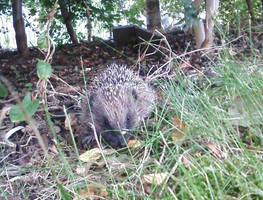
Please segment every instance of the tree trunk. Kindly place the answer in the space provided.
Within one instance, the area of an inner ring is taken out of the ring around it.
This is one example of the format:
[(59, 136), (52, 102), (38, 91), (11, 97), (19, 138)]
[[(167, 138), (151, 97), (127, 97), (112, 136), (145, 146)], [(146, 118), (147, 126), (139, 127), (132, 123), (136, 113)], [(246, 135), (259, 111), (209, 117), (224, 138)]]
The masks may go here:
[(261, 17), (262, 21), (263, 21), (263, 0), (261, 0), (261, 15), (262, 19)]
[(73, 28), (71, 17), (69, 11), (68, 13), (67, 5), (66, 5), (64, 0), (59, 0), (59, 4), (61, 11), (62, 16), (67, 29), (68, 34), (70, 35), (71, 41), (75, 44), (79, 43), (78, 42), (77, 36)]
[(201, 47), (202, 48), (209, 48), (213, 46), (214, 44), (213, 37), (214, 27), (215, 21), (214, 23), (215, 17), (215, 15), (218, 9), (219, 5), (219, 0), (206, 0), (205, 3), (206, 16), (205, 31), (205, 39), (202, 44)]
[(28, 54), (27, 39), (25, 31), (24, 20), (22, 14), (22, 0), (12, 0), (12, 5), (13, 21), (13, 25), (15, 32), (16, 41), (18, 53), (21, 56), (27, 56)]
[(201, 48), (202, 45), (205, 40), (206, 35), (205, 32), (205, 27), (203, 21), (200, 19), (198, 23), (198, 24), (193, 26), (194, 33), (196, 44), (197, 49)]
[(86, 2), (84, 2), (86, 7), (87, 21), (87, 26), (88, 38), (88, 42), (91, 42), (92, 33), (92, 29), (91, 16), (91, 11), (88, 3), (90, 3), (90, 0), (87, 1), (89, 2), (84, 1)]
[[(205, 27), (202, 19), (201, 18), (198, 22), (198, 24), (194, 25), (193, 26), (194, 33), (195, 37), (196, 45), (197, 49), (201, 48), (201, 46), (204, 41), (206, 36), (205, 33)], [(196, 11), (198, 12), (200, 11), (200, 7), (203, 0), (195, 0), (193, 3), (193, 5)]]
[(256, 21), (255, 20), (254, 12), (253, 11), (253, 7), (251, 1), (252, 0), (246, 0), (247, 8), (248, 6), (248, 11), (250, 15), (252, 23), (253, 24), (255, 24)]
[(161, 30), (162, 28), (161, 24), (160, 9), (159, 0), (146, 0), (146, 4), (147, 22), (147, 29), (152, 32), (156, 29)]

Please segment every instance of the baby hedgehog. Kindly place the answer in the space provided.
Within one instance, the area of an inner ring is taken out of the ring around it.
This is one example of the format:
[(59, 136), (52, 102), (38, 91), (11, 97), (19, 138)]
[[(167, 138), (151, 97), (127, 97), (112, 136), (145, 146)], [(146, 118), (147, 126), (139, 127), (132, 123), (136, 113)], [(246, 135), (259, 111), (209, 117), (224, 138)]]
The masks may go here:
[(156, 100), (156, 95), (153, 89), (149, 86), (147, 82), (145, 81), (132, 71), (126, 68), (126, 66), (115, 64), (111, 64), (105, 71), (95, 78), (89, 89), (89, 95), (88, 102), (86, 99), (83, 104), (82, 125), (83, 129), (84, 127), (85, 133), (81, 135), (84, 136), (82, 142), (84, 146), (88, 146), (94, 139), (93, 131), (90, 124), (94, 124), (95, 129), (99, 139), (101, 139), (106, 143), (114, 147), (124, 147), (133, 134), (132, 130), (137, 127), (144, 118), (148, 116), (155, 106)]

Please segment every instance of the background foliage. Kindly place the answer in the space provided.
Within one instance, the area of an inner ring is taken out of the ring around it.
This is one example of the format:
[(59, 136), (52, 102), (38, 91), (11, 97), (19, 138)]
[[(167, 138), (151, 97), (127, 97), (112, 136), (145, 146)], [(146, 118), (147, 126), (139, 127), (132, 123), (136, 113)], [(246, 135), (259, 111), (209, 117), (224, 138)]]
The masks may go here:
[[(89, 6), (91, 14), (90, 19), (92, 23), (93, 30), (98, 33), (107, 32), (112, 32), (112, 27), (121, 24), (137, 24), (145, 27), (145, 0), (139, 0), (132, 1), (126, 0), (117, 0), (113, 1), (101, 0), (94, 1), (86, 0), (59, 0), (64, 2), (67, 6), (74, 29), (77, 30), (77, 36), (82, 40), (87, 39), (87, 35), (81, 30), (77, 29), (81, 24), (84, 29), (87, 28), (87, 19), (86, 4)], [(250, 18), (247, 6), (246, 1), (242, 0), (235, 0), (230, 3), (226, 0), (222, 0), (220, 3), (217, 24), (226, 34), (233, 34), (238, 35), (244, 26), (248, 24)], [(187, 23), (191, 25), (195, 23), (196, 17), (201, 17), (204, 12), (204, 1), (202, 4), (200, 13), (196, 13), (192, 6), (192, 0), (160, 0), (161, 14), (163, 20), (168, 17), (173, 20), (174, 24), (176, 23), (180, 24)], [(29, 10), (29, 16), (24, 16), (26, 26), (31, 28), (33, 32), (39, 34), (43, 27), (47, 15), (54, 5), (54, 1), (50, 0), (40, 0), (36, 1), (30, 0), (23, 0), (23, 9)], [(50, 32), (51, 37), (59, 44), (70, 42), (60, 10), (59, 6), (55, 15), (55, 19), (51, 25)], [(263, 21), (262, 1), (258, 0), (251, 1), (253, 13), (257, 21)], [(0, 15), (10, 16), (12, 15), (11, 2), (7, 0), (0, 0)], [(1, 33), (8, 34), (7, 27), (1, 27)], [(37, 19), (39, 25), (36, 27), (31, 21)]]

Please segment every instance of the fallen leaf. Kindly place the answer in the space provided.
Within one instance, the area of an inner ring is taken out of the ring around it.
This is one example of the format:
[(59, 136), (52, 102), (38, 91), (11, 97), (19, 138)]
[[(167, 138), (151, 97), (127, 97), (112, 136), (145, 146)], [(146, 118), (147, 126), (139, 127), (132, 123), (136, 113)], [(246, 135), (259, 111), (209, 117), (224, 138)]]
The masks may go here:
[(79, 157), (82, 162), (87, 162), (97, 160), (101, 157), (101, 153), (99, 148), (95, 148), (93, 149), (92, 149), (80, 155), (80, 157)]
[(167, 172), (163, 173), (159, 173), (144, 175), (143, 177), (143, 181), (147, 183), (156, 185), (160, 185), (164, 182), (167, 177), (168, 177), (169, 173), (165, 173)]
[(136, 149), (142, 146), (141, 142), (139, 140), (133, 139), (135, 140), (129, 140), (128, 145), (127, 143), (128, 147), (129, 147), (133, 149)]
[(176, 128), (174, 129), (171, 135), (172, 141), (175, 143), (182, 139), (183, 138), (185, 133), (186, 133), (187, 127), (188, 126), (177, 117), (176, 116), (173, 120), (172, 124), (178, 128)]
[(190, 61), (191, 60), (187, 59), (180, 65), (180, 69), (192, 68), (191, 63), (190, 65)]
[(220, 146), (217, 144), (213, 143), (210, 141), (206, 142), (205, 141), (206, 148), (216, 157), (220, 159), (222, 159), (226, 158), (227, 154), (221, 150)]
[(151, 192), (151, 184), (145, 183), (143, 185), (144, 190), (146, 194), (150, 194)]
[(58, 153), (58, 151), (55, 145), (53, 145), (49, 147), (50, 150), (57, 155)]
[(74, 197), (74, 199), (73, 200), (83, 199), (87, 199), (87, 200), (91, 199), (95, 200), (103, 198), (106, 198), (108, 194), (104, 185), (100, 184), (89, 184), (87, 188), (82, 188), (84, 189), (80, 190), (78, 194), (79, 196)]

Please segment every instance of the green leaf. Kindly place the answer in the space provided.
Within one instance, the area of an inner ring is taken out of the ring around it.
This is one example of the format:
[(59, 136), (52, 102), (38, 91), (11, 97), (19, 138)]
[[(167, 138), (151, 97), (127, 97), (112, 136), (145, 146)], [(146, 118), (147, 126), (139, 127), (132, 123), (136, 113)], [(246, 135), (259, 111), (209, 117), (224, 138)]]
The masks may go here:
[(30, 104), (31, 100), (31, 97), (29, 92), (27, 92), (22, 102), (24, 105), (24, 106), (28, 106), (26, 105)]
[(45, 80), (51, 77), (52, 73), (52, 68), (50, 64), (46, 62), (45, 62), (42, 60), (38, 60), (37, 67), (37, 74), (40, 79)]
[(30, 88), (34, 87), (33, 86), (33, 84), (31, 83), (27, 83), (26, 82), (25, 87)]
[(0, 98), (4, 98), (8, 96), (8, 92), (4, 85), (0, 83)]
[(46, 32), (43, 33), (39, 36), (37, 40), (37, 44), (40, 49), (47, 49), (48, 47), (48, 41), (46, 36)]
[(57, 185), (61, 194), (63, 200), (71, 200), (72, 198), (69, 192), (65, 190), (62, 184), (57, 182)]
[[(39, 100), (31, 101), (30, 93), (27, 93), (22, 102), (22, 104), (24, 107), (29, 116), (32, 116), (36, 111), (39, 105)], [(19, 105), (13, 105), (11, 108), (9, 116), (11, 121), (14, 122), (24, 121), (26, 119), (25, 116), (24, 112), (22, 110)]]

